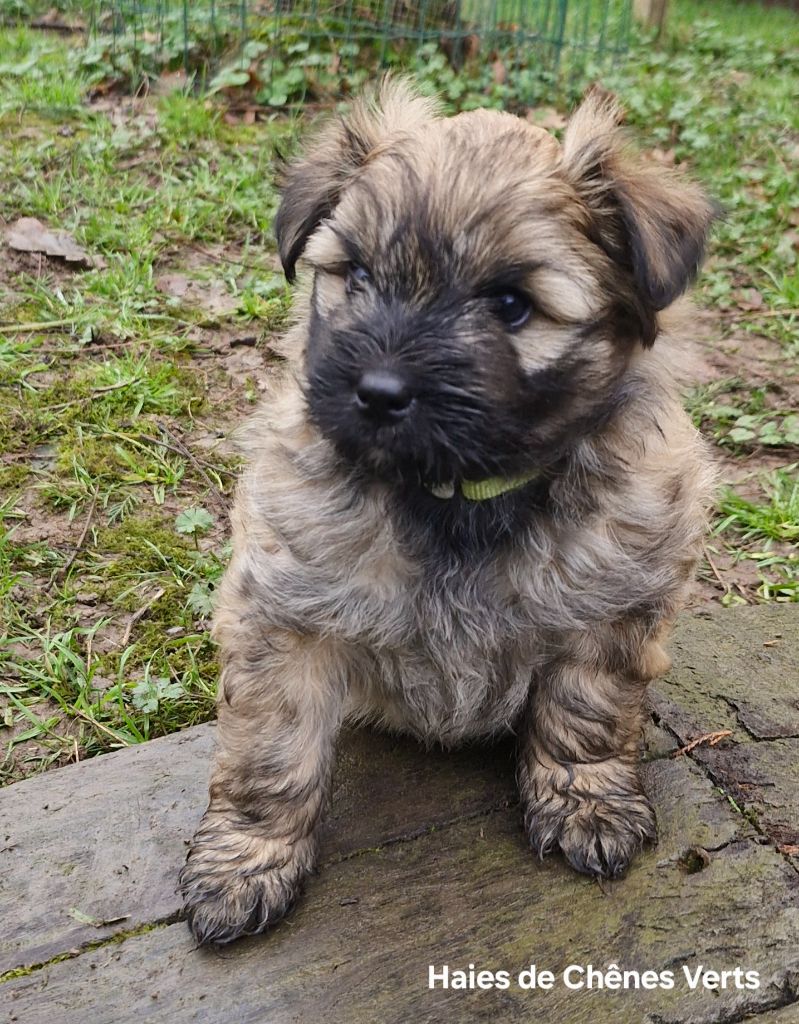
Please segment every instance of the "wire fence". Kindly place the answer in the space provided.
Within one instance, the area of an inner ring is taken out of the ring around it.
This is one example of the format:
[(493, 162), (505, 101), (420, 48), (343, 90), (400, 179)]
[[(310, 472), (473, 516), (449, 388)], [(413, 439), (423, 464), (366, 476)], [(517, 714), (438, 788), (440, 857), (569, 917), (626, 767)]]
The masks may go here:
[(213, 90), (253, 86), (260, 100), (278, 106), (318, 95), (340, 95), (357, 87), (378, 68), (442, 61), (456, 73), (466, 66), (510, 80), (517, 95), (523, 94), (525, 78), (585, 73), (586, 68), (600, 70), (626, 52), (630, 35), (631, 0), (270, 0), (93, 0), (90, 15), (90, 47), (131, 77), (180, 68)]

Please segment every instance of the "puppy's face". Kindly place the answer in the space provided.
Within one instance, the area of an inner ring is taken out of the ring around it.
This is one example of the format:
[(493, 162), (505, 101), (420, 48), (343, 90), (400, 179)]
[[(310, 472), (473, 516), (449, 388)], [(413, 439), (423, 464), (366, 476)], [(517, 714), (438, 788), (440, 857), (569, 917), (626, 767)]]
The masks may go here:
[(625, 174), (616, 129), (618, 112), (608, 97), (596, 95), (576, 114), (563, 148), (550, 135), (510, 115), (482, 110), (443, 119), (400, 83), (386, 85), (376, 105), (356, 110), (349, 121), (330, 130), (289, 174), (276, 228), (288, 277), (301, 251), (314, 271), (306, 349), (307, 396), (311, 418), (348, 459), (385, 478), (410, 478), (435, 483), (519, 473), (555, 462), (575, 439), (597, 428), (623, 399), (624, 372), (637, 345), (653, 343), (657, 312), (681, 292), (695, 271), (710, 218), (708, 205), (694, 187), (666, 182), (639, 164)]

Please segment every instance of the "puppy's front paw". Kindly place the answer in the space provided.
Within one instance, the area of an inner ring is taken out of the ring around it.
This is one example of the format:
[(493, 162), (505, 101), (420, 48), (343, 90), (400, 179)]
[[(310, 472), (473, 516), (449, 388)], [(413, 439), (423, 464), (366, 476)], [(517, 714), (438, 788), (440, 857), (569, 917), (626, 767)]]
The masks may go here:
[[(594, 766), (561, 766), (536, 780), (535, 795), (526, 801), (525, 826), (531, 845), (540, 857), (559, 848), (570, 865), (582, 873), (615, 879), (623, 874), (644, 843), (657, 839), (654, 813), (633, 771), (621, 762), (609, 762), (598, 773)], [(612, 787), (608, 785), (609, 773), (615, 783)], [(607, 771), (614, 766), (618, 771)]]
[(254, 823), (235, 820), (225, 815), (208, 813), (191, 843), (187, 861), (180, 875), (179, 887), (183, 898), (186, 919), (198, 943), (228, 943), (242, 936), (259, 933), (280, 920), (289, 910), (301, 891), (303, 882), (313, 864), (314, 852), (312, 839), (304, 838), (292, 843), (256, 833)]

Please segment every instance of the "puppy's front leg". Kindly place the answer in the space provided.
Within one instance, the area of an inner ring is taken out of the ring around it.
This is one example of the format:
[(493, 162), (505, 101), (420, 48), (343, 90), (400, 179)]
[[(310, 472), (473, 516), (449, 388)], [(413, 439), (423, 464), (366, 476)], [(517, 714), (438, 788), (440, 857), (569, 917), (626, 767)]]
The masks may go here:
[(326, 797), (344, 690), (342, 662), (334, 643), (258, 627), (257, 617), (228, 615), (223, 611), (217, 615), (216, 634), (221, 643), (223, 666), (218, 711), (218, 748), (211, 780), (209, 805), (191, 845), (180, 881), (188, 922), (198, 942), (228, 942), (242, 935), (257, 933), (281, 918), (292, 905), (315, 859), (315, 832)]
[(642, 721), (641, 706), (647, 680), (666, 672), (670, 663), (656, 639), (643, 640), (634, 630), (618, 636), (609, 654), (598, 638), (582, 635), (542, 673), (531, 698), (520, 746), (519, 781), (527, 834), (534, 849), (541, 856), (559, 847), (570, 864), (580, 872), (608, 877), (620, 876), (644, 841), (656, 838), (654, 814), (640, 784), (637, 768)]

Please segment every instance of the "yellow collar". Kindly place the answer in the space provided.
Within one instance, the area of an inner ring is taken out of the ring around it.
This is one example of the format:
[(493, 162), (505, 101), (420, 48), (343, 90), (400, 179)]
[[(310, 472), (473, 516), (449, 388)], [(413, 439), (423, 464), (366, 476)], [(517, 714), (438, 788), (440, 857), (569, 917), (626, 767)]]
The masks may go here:
[[(541, 475), (536, 471), (512, 477), (493, 477), (478, 481), (462, 481), (459, 486), (460, 493), (467, 501), (481, 501), (491, 499), (513, 490), (519, 489)], [(442, 499), (448, 499), (454, 496), (456, 488), (455, 484), (449, 483), (440, 485), (428, 485), (427, 489), (435, 496)]]

